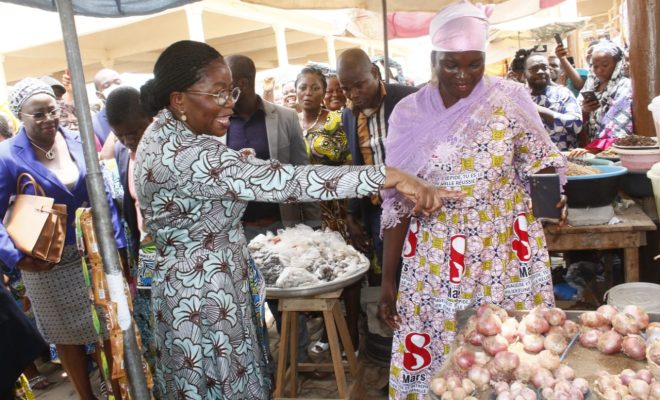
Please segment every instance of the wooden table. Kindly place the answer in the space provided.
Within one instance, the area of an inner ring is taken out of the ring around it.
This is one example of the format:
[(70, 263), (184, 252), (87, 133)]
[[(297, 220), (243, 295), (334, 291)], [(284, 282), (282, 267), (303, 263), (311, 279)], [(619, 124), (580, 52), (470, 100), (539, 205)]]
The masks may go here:
[(609, 225), (571, 226), (560, 227), (553, 224), (545, 225), (544, 230), (549, 251), (594, 250), (615, 249), (624, 248), (624, 276), (625, 282), (639, 282), (639, 247), (646, 245), (646, 232), (656, 230), (656, 225), (638, 206), (634, 205), (616, 215), (622, 222), (617, 224)]

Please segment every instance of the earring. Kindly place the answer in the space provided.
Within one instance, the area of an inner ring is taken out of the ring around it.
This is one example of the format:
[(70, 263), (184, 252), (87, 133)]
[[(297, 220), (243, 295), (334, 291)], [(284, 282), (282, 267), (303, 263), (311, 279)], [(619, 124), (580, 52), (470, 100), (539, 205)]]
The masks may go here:
[(181, 111), (181, 115), (180, 118), (182, 122), (186, 122), (187, 120), (187, 116), (185, 115), (185, 111)]

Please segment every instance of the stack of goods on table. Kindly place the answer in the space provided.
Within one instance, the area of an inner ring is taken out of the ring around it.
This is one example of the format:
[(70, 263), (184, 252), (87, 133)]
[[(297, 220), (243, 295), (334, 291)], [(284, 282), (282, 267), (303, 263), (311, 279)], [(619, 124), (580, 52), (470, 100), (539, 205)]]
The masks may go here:
[(305, 225), (298, 226), (278, 231), (277, 235), (269, 232), (265, 235), (258, 235), (248, 245), (251, 256), (262, 273), (268, 287), (283, 288), (295, 288), (316, 286), (362, 272), (366, 272), (369, 262), (367, 258), (346, 242), (338, 232), (330, 231), (315, 230)]
[[(649, 316), (638, 306), (627, 306), (620, 311), (609, 305), (579, 315), (575, 312), (569, 312), (575, 320), (567, 319), (566, 312), (558, 308), (538, 307), (526, 313), (516, 311), (511, 313), (494, 305), (482, 305), (467, 321), (457, 336), (457, 342), (442, 368), (430, 382), (431, 398), (446, 400), (480, 399), (515, 400), (575, 400), (595, 398), (618, 400), (660, 400), (660, 366), (660, 323), (649, 323)], [(648, 365), (644, 360), (648, 357)]]

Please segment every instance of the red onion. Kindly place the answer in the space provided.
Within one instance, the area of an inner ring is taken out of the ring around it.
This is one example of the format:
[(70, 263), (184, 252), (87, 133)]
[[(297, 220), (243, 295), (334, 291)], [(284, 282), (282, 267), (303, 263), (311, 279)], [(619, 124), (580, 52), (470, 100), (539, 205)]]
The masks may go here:
[(498, 395), (502, 393), (502, 392), (509, 391), (509, 384), (506, 382), (500, 381), (496, 381), (492, 383), (492, 388), (494, 392), (494, 393)]
[(551, 326), (548, 332), (548, 334), (558, 334), (564, 337), (567, 337), (565, 330), (563, 327), (564, 326)]
[(429, 386), (431, 390), (435, 395), (440, 396), (444, 394), (447, 390), (447, 383), (445, 379), (441, 377), (437, 377), (432, 379), (429, 385)]
[(508, 318), (508, 314), (506, 310), (494, 304), (483, 304), (477, 308), (476, 313), (476, 317), (480, 317), (485, 314), (492, 313), (496, 315), (502, 320)]
[(603, 397), (608, 400), (623, 400), (623, 396), (614, 389), (607, 389), (609, 390), (605, 391)]
[(510, 317), (502, 322), (501, 331), (502, 336), (506, 338), (509, 343), (515, 342), (518, 337), (518, 322), (514, 317)]
[(582, 346), (588, 348), (596, 348), (600, 337), (603, 334), (599, 330), (595, 329), (587, 328), (581, 332), (579, 337), (579, 341)]
[(481, 346), (483, 342), (484, 336), (475, 330), (470, 333), (467, 338), (467, 341), (471, 344), (475, 346)]
[(567, 320), (566, 320), (562, 326), (565, 332), (567, 338), (572, 338), (579, 331), (579, 327), (578, 324), (573, 321)]
[(500, 371), (507, 373), (512, 372), (517, 368), (520, 362), (519, 357), (514, 353), (507, 351), (501, 351), (495, 355), (492, 362), (494, 363), (496, 368)]
[(538, 359), (538, 364), (542, 367), (551, 371), (556, 370), (560, 364), (560, 360), (558, 355), (548, 350), (544, 350), (536, 356), (537, 361)]
[(554, 392), (552, 388), (546, 387), (541, 390), (541, 397), (544, 399), (553, 399), (554, 397)]
[(574, 379), (575, 377), (575, 371), (569, 366), (568, 365), (562, 364), (555, 370), (554, 375), (558, 380), (563, 380), (570, 381)]
[(452, 395), (453, 399), (464, 399), (468, 394), (464, 388), (462, 387), (457, 387), (452, 391)]
[(622, 384), (627, 386), (630, 382), (630, 381), (636, 377), (636, 372), (631, 369), (624, 369), (619, 375), (620, 381), (621, 379)]
[(604, 316), (607, 320), (611, 321), (611, 320), (615, 314), (616, 315), (618, 312), (617, 308), (611, 305), (607, 304), (598, 307), (596, 311)]
[(649, 360), (650, 361), (656, 364), (660, 364), (660, 341), (654, 341), (648, 348), (647, 352)]
[(586, 326), (595, 328), (610, 324), (609, 323), (609, 320), (599, 313), (595, 311), (587, 311), (578, 317), (580, 324)]
[(526, 387), (525, 387), (521, 390), (520, 395), (523, 400), (537, 400), (537, 395), (535, 391), (530, 388)]
[(447, 389), (448, 391), (452, 391), (457, 388), (462, 386), (462, 379), (457, 375), (451, 374), (453, 375), (448, 375), (446, 378), (447, 385)]
[(612, 319), (612, 325), (614, 330), (622, 335), (633, 334), (640, 334), (640, 329), (634, 316), (622, 312), (615, 315)]
[(550, 308), (544, 305), (539, 305), (530, 310), (530, 314), (539, 315), (537, 316), (545, 317), (545, 315), (549, 310)]
[(483, 366), (489, 362), (491, 358), (489, 355), (482, 351), (477, 351), (479, 352), (475, 352), (475, 363), (476, 365)]
[(533, 373), (539, 366), (535, 363), (528, 359), (524, 358), (520, 360), (519, 366), (516, 369), (514, 373), (515, 379), (524, 382), (529, 382)]
[(606, 354), (612, 354), (617, 353), (621, 351), (622, 337), (618, 333), (612, 330), (602, 334), (598, 340), (597, 348), (601, 353)]
[(641, 336), (635, 335), (628, 335), (623, 339), (622, 344), (622, 350), (624, 354), (633, 359), (640, 361), (646, 358), (645, 352), (646, 353), (645, 343)]
[(544, 316), (547, 322), (552, 326), (559, 326), (563, 324), (566, 319), (566, 314), (562, 309), (554, 307), (550, 309), (546, 312)]
[(452, 359), (454, 364), (461, 370), (465, 371), (469, 369), (474, 364), (475, 360), (475, 356), (473, 352), (462, 347), (459, 347), (454, 353)]
[(646, 334), (646, 338), (647, 344), (651, 344), (657, 340), (660, 340), (660, 323), (656, 322), (651, 322), (648, 326), (645, 332)]
[(584, 395), (582, 391), (578, 388), (571, 386), (568, 393), (568, 398), (571, 400), (584, 400)]
[(463, 378), (462, 381), (462, 387), (466, 392), (468, 394), (472, 393), (475, 391), (476, 387), (475, 383), (471, 380), (467, 378)]
[(488, 370), (480, 366), (475, 365), (468, 371), (467, 375), (470, 380), (475, 384), (478, 390), (483, 390), (487, 386), (490, 381), (490, 374)]
[(477, 332), (485, 336), (490, 336), (495, 335), (501, 332), (502, 321), (497, 315), (491, 312), (486, 312), (478, 318), (477, 325)]
[(637, 398), (643, 399), (647, 399), (649, 395), (650, 391), (650, 385), (646, 382), (640, 379), (632, 379), (628, 386), (631, 395), (635, 396)]
[(589, 390), (589, 384), (587, 380), (583, 378), (577, 377), (579, 378), (575, 378), (572, 382), (572, 386), (575, 388), (579, 389), (582, 393), (584, 396)]
[(566, 380), (561, 379), (557, 379), (553, 388), (556, 394), (560, 393), (564, 393), (568, 394), (569, 393), (571, 388), (571, 384)]
[(531, 380), (532, 383), (535, 387), (540, 389), (548, 387), (550, 388), (554, 387), (555, 379), (550, 371), (544, 368), (539, 368), (533, 373)]
[(623, 308), (623, 312), (632, 315), (636, 321), (638, 326), (641, 330), (646, 329), (649, 324), (649, 317), (647, 313), (640, 307), (636, 305), (629, 305)]
[(549, 329), (549, 325), (547, 321), (542, 317), (536, 314), (531, 313), (525, 317), (522, 322), (526, 325), (526, 331), (529, 333), (533, 333), (542, 334), (546, 333)]
[(660, 381), (653, 381), (650, 387), (650, 395), (652, 399), (660, 399)]
[(544, 345), (545, 349), (549, 350), (556, 354), (560, 354), (564, 351), (568, 344), (566, 339), (564, 336), (557, 334), (549, 334), (544, 341)]
[(537, 353), (544, 349), (544, 340), (543, 336), (536, 334), (526, 334), (522, 339), (524, 350), (530, 353)]
[(508, 342), (503, 336), (499, 335), (490, 336), (486, 337), (483, 341), (483, 348), (489, 355), (493, 356), (502, 351), (506, 350), (508, 347)]
[(511, 392), (507, 391), (504, 391), (497, 395), (496, 400), (515, 400), (515, 399)]
[(647, 369), (639, 369), (635, 375), (636, 379), (640, 379), (650, 384), (652, 382), (653, 378), (653, 374)]

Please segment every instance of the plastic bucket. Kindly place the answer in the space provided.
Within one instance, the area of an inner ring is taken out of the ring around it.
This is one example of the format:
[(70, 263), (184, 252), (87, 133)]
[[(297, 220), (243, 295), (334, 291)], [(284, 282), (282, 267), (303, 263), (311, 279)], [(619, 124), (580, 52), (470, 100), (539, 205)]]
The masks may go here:
[(646, 282), (634, 282), (617, 285), (605, 292), (604, 299), (607, 303), (620, 309), (628, 305), (637, 305), (641, 307), (647, 312), (652, 312), (656, 313), (660, 312), (660, 285)]
[(651, 180), (656, 207), (659, 217), (660, 215), (660, 163), (655, 163), (651, 168), (645, 175)]
[(653, 117), (656, 135), (660, 142), (660, 96), (656, 96), (648, 106), (648, 110), (651, 111)]

